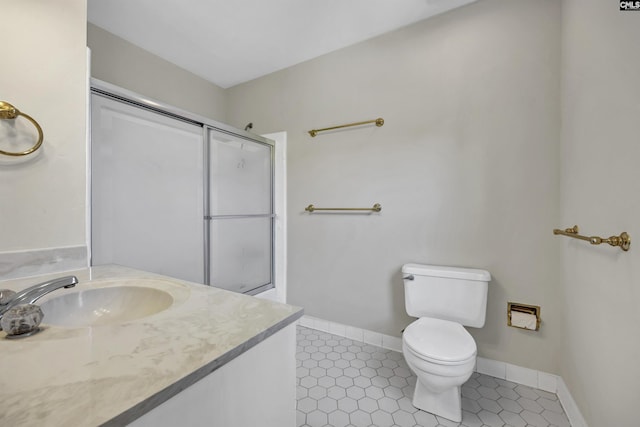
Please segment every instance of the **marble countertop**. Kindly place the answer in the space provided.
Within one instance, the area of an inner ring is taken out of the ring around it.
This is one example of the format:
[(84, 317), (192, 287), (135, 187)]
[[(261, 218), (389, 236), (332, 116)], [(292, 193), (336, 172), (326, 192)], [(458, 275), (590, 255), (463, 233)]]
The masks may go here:
[(77, 276), (80, 282), (75, 288), (58, 290), (42, 298), (39, 303), (66, 293), (108, 285), (115, 280), (159, 288), (171, 294), (174, 302), (169, 309), (148, 317), (120, 324), (80, 328), (66, 328), (47, 325), (46, 314), (41, 326), (42, 331), (30, 337), (14, 340), (5, 339), (5, 333), (0, 331), (0, 426), (74, 426), (122, 425), (132, 421), (296, 320), (302, 315), (302, 309), (291, 306), (117, 266), (102, 266), (51, 275), (0, 282), (0, 288), (18, 290), (47, 279), (73, 274)]

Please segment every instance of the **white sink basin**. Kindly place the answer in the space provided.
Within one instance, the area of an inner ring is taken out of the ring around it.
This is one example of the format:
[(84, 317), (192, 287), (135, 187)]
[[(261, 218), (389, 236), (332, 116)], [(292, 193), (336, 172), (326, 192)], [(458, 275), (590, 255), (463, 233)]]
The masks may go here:
[(51, 298), (40, 304), (44, 316), (43, 323), (58, 326), (77, 328), (82, 327), (117, 324), (142, 318), (164, 311), (172, 305), (174, 300), (170, 293), (155, 288), (142, 286), (127, 285), (84, 289)]

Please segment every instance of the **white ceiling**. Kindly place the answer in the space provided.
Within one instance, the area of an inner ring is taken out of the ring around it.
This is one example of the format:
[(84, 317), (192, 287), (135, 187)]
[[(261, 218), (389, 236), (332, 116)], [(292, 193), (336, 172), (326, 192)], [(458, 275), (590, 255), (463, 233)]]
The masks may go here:
[(224, 88), (230, 87), (362, 41), (477, 0), (88, 0), (88, 21), (124, 39)]

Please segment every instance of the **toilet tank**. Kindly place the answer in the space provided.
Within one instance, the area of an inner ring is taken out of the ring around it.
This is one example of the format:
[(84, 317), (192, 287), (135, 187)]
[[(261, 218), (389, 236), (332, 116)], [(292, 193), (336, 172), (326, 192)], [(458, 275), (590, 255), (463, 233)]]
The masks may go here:
[(490, 273), (484, 270), (454, 267), (414, 264), (405, 264), (402, 269), (405, 292), (405, 305), (407, 314), (413, 317), (429, 317), (452, 321), (467, 326), (479, 328), (484, 326), (485, 321), (488, 287), (488, 283), (491, 279)]

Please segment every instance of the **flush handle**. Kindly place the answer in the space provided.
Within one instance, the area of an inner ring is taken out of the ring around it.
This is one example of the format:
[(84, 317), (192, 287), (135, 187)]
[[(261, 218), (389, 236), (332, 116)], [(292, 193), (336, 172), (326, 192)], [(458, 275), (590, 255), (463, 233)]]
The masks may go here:
[(404, 280), (408, 280), (413, 281), (415, 279), (414, 276), (415, 275), (409, 275), (405, 277), (403, 277)]

